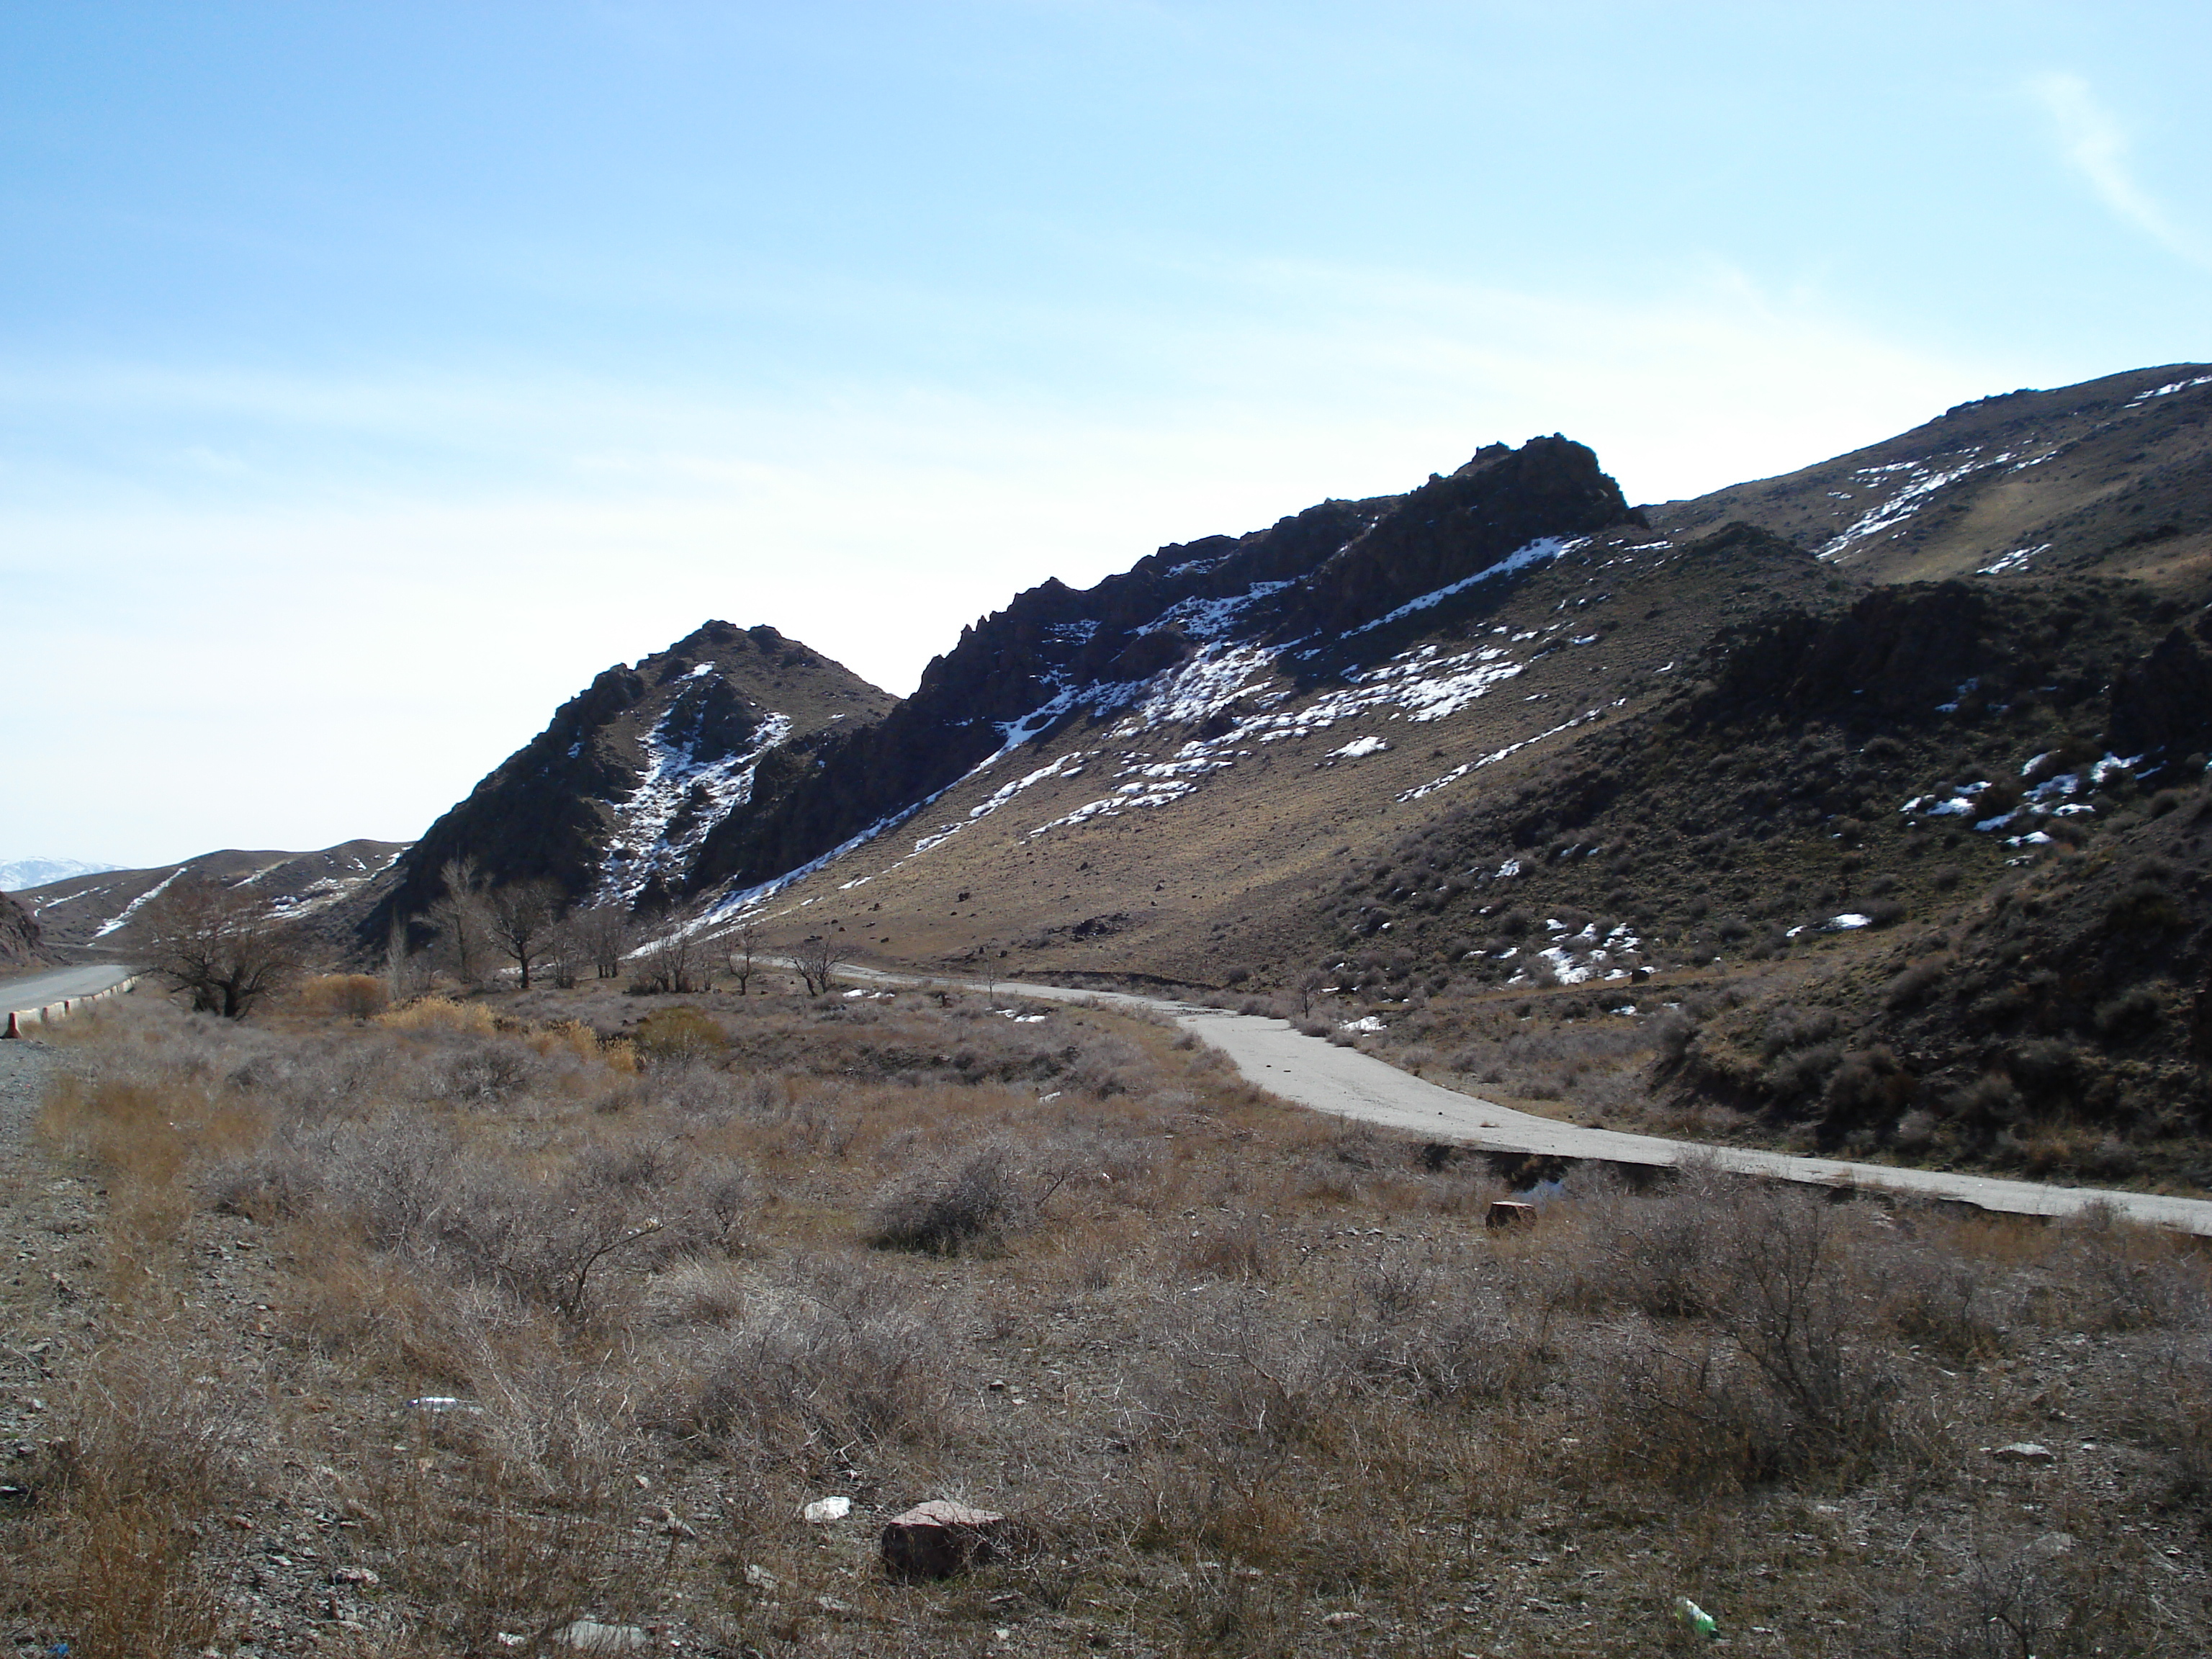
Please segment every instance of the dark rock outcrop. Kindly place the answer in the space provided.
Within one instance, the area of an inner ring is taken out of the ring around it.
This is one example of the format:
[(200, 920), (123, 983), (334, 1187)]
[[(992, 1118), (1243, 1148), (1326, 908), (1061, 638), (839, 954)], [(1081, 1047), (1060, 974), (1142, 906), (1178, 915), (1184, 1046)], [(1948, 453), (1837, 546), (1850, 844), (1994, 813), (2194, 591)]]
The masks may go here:
[(2176, 627), (2141, 661), (2128, 667), (2114, 686), (2110, 744), (2115, 753), (2128, 756), (2159, 751), (2177, 757), (2212, 748), (2212, 655), (2199, 641), (2212, 635), (2212, 616), (2199, 619), (2195, 635)]
[[(866, 726), (891, 705), (891, 698), (839, 665), (767, 626), (743, 629), (715, 620), (636, 665), (610, 667), (556, 711), (546, 729), (491, 773), (411, 848), (358, 931), (373, 949), (395, 916), (420, 916), (441, 893), (441, 870), (454, 858), (469, 858), (489, 885), (549, 878), (573, 900), (604, 888), (612, 859), (628, 860), (623, 896), (649, 908), (666, 902), (686, 879), (696, 845), (720, 830), (744, 846), (746, 821), (780, 801), (812, 767), (799, 757), (826, 742), (841, 725)], [(666, 799), (642, 803), (639, 791), (650, 781)]]
[(12, 967), (34, 965), (41, 960), (40, 947), (41, 930), (32, 913), (11, 896), (0, 893), (0, 964)]

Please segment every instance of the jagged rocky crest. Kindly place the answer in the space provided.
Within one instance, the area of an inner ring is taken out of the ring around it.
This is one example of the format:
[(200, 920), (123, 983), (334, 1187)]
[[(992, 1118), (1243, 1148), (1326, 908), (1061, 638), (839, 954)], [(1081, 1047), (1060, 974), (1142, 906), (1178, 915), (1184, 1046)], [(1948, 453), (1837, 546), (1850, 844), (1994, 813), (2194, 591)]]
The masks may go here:
[(1555, 436), (1486, 447), (1463, 467), (1399, 496), (1327, 501), (1259, 532), (1168, 546), (1083, 592), (1050, 579), (964, 630), (902, 703), (774, 629), (711, 623), (652, 658), (606, 670), (410, 848), (360, 927), (365, 943), (431, 905), (447, 860), (468, 856), (490, 884), (546, 877), (574, 900), (616, 900), (647, 911), (711, 890), (773, 880), (877, 825), (903, 817), (1014, 741), (1125, 702), (1144, 683), (1229, 635), (1300, 655), (1310, 675), (1324, 677), (1380, 650), (1388, 630), (1357, 645), (1345, 640), (1412, 601), (1498, 566), (1530, 544), (1640, 521), (1587, 447)]
[(692, 874), (692, 889), (768, 881), (923, 803), (1019, 736), (1044, 737), (1061, 724), (1125, 703), (1138, 685), (1186, 659), (1203, 644), (1231, 636), (1283, 647), (1323, 673), (1380, 654), (1385, 640), (1347, 641), (1412, 602), (1497, 567), (1531, 544), (1642, 521), (1589, 447), (1554, 434), (1514, 448), (1492, 444), (1454, 473), (1398, 496), (1324, 502), (1258, 532), (1170, 545), (1085, 592), (1050, 580), (964, 631), (955, 649), (929, 664), (915, 694), (878, 725), (837, 735), (820, 747), (816, 764), (771, 811), (727, 822), (706, 838)]

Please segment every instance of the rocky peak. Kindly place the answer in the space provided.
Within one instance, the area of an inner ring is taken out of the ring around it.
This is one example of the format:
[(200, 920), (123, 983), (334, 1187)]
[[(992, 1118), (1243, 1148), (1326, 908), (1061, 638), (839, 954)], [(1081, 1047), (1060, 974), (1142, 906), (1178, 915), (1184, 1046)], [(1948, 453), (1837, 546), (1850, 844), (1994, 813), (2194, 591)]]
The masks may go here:
[(930, 663), (915, 693), (877, 727), (836, 738), (771, 819), (711, 836), (694, 873), (695, 889), (734, 878), (740, 884), (775, 878), (884, 820), (902, 816), (1008, 744), (1126, 701), (1135, 687), (1206, 648), (1236, 640), (1271, 648), (1360, 629), (1409, 601), (1495, 567), (1549, 537), (1560, 542), (1638, 519), (1588, 447), (1556, 435), (1513, 448), (1492, 444), (1449, 477), (1437, 476), (1403, 496), (1322, 502), (1257, 532), (1164, 546), (1129, 569), (1081, 592), (1049, 579), (964, 630), (954, 649)]

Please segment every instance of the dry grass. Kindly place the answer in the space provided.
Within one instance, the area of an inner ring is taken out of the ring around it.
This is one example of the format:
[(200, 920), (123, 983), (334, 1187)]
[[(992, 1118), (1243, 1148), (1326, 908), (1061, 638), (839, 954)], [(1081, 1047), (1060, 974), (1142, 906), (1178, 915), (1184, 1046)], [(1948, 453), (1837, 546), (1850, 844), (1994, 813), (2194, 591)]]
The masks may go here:
[[(88, 1027), (41, 1126), (53, 1157), (100, 1172), (112, 1272), (75, 1336), (33, 1460), (36, 1504), (0, 1512), (14, 1633), (86, 1653), (530, 1651), (578, 1616), (646, 1628), (658, 1648), (726, 1653), (1608, 1653), (1668, 1651), (1676, 1594), (1714, 1611), (1734, 1645), (1794, 1654), (2197, 1653), (2206, 1646), (2204, 1497), (2212, 1488), (2212, 1300), (2194, 1249), (2123, 1227), (2046, 1228), (1769, 1191), (1698, 1171), (1645, 1194), (1577, 1171), (1534, 1227), (1486, 1231), (1480, 1212), (1500, 1185), (1485, 1160), (1278, 1108), (1164, 1028), (1078, 1007), (1025, 1022), (962, 996), (622, 1000), (592, 990), (518, 1003), (421, 1004), (368, 1020), (305, 1012), (240, 1028), (140, 1008)], [(894, 1583), (874, 1563), (872, 1523), (936, 1495), (1006, 1511), (1019, 1524), (1002, 1558), (944, 1586)], [(858, 1524), (806, 1525), (799, 1505), (831, 1492), (854, 1498)], [(2042, 1441), (2055, 1462), (2012, 1462), (1984, 1449)]]

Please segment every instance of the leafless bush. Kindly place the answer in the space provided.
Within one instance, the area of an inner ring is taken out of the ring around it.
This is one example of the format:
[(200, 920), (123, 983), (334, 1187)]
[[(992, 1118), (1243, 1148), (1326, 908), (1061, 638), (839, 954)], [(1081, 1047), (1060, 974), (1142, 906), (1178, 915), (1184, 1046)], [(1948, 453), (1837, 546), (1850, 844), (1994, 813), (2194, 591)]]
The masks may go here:
[(694, 994), (704, 990), (708, 965), (704, 949), (692, 935), (679, 927), (656, 941), (635, 957), (629, 988), (632, 994)]
[(17, 1534), (11, 1543), (10, 1583), (89, 1654), (195, 1651), (220, 1629), (221, 1601), (192, 1535), (221, 1505), (235, 1502), (258, 1484), (254, 1459), (262, 1425), (252, 1392), (191, 1366), (174, 1340), (157, 1329), (131, 1332), (90, 1356), (83, 1380), (65, 1402), (34, 1475), (43, 1493), (43, 1523), (27, 1540)]
[(1531, 1392), (1540, 1381), (1546, 1355), (1544, 1337), (1517, 1314), (1499, 1286), (1484, 1280), (1468, 1261), (1426, 1261), (1391, 1255), (1358, 1277), (1342, 1340), (1352, 1372), (1372, 1386), (1406, 1392), (1423, 1401), (1462, 1405)]
[(2051, 1534), (2008, 1548), (1986, 1544), (1975, 1550), (1965, 1570), (1946, 1581), (1886, 1598), (1868, 1623), (1869, 1634), (1894, 1659), (2082, 1659), (2106, 1652), (2160, 1652), (2158, 1646), (2137, 1646), (2130, 1632), (2149, 1637), (2156, 1628), (2118, 1589), (2119, 1576), (2087, 1559), (2072, 1534)]
[(139, 921), (145, 941), (143, 952), (151, 969), (173, 988), (190, 995), (193, 1010), (238, 1019), (295, 981), (303, 969), (307, 952), (301, 932), (268, 902), (252, 892), (193, 874), (165, 884), (144, 907)]
[(1618, 1202), (1595, 1237), (1611, 1270), (1607, 1292), (1638, 1308), (1646, 1321), (1622, 1358), (1611, 1410), (1625, 1431), (1620, 1451), (1630, 1462), (1674, 1484), (1752, 1484), (1810, 1465), (1862, 1462), (1886, 1442), (1897, 1382), (1869, 1341), (1866, 1301), (1853, 1277), (1851, 1220), (1844, 1208), (1802, 1192), (1772, 1190), (1697, 1171), (1663, 1199)]
[(865, 1231), (866, 1241), (876, 1248), (908, 1249), (946, 1255), (995, 1245), (1027, 1224), (1033, 1212), (1032, 1201), (1009, 1146), (994, 1142), (963, 1158), (903, 1177), (879, 1196), (872, 1208)]
[(464, 1104), (501, 1104), (514, 1099), (531, 1085), (540, 1072), (539, 1056), (520, 1040), (495, 1036), (458, 1048), (448, 1054), (442, 1067), (441, 1097)]
[(933, 1438), (949, 1426), (951, 1378), (928, 1309), (898, 1297), (826, 1294), (823, 1286), (793, 1282), (757, 1301), (735, 1326), (709, 1348), (674, 1412), (673, 1423), (685, 1431), (763, 1453), (790, 1454), (816, 1437), (832, 1447)]
[(1274, 1257), (1273, 1243), (1265, 1228), (1253, 1217), (1244, 1216), (1222, 1227), (1194, 1231), (1178, 1248), (1179, 1262), (1186, 1272), (1207, 1273), (1225, 1279), (1262, 1279), (1270, 1276)]
[(2069, 1228), (2061, 1263), (2082, 1289), (2083, 1316), (2109, 1330), (2186, 1327), (2200, 1330), (2212, 1325), (2212, 1291), (2202, 1263), (2152, 1230), (2118, 1223), (2094, 1214)]
[(2006, 1331), (1997, 1322), (1996, 1297), (1979, 1264), (1933, 1249), (1893, 1247), (1868, 1265), (1878, 1273), (1883, 1293), (1883, 1311), (1899, 1334), (1954, 1362), (1962, 1362), (1998, 1356), (2008, 1346)]
[(808, 939), (795, 948), (792, 959), (809, 995), (820, 996), (828, 994), (839, 965), (838, 954), (835, 942), (824, 936)]
[(1260, 1291), (1224, 1290), (1216, 1295), (1167, 1299), (1155, 1304), (1145, 1322), (1144, 1347), (1157, 1361), (1139, 1380), (1146, 1401), (1145, 1425), (1164, 1445), (1210, 1447), (1229, 1442), (1273, 1447), (1310, 1437), (1321, 1431), (1354, 1387), (1346, 1354), (1329, 1331), (1303, 1321), (1285, 1320)]

